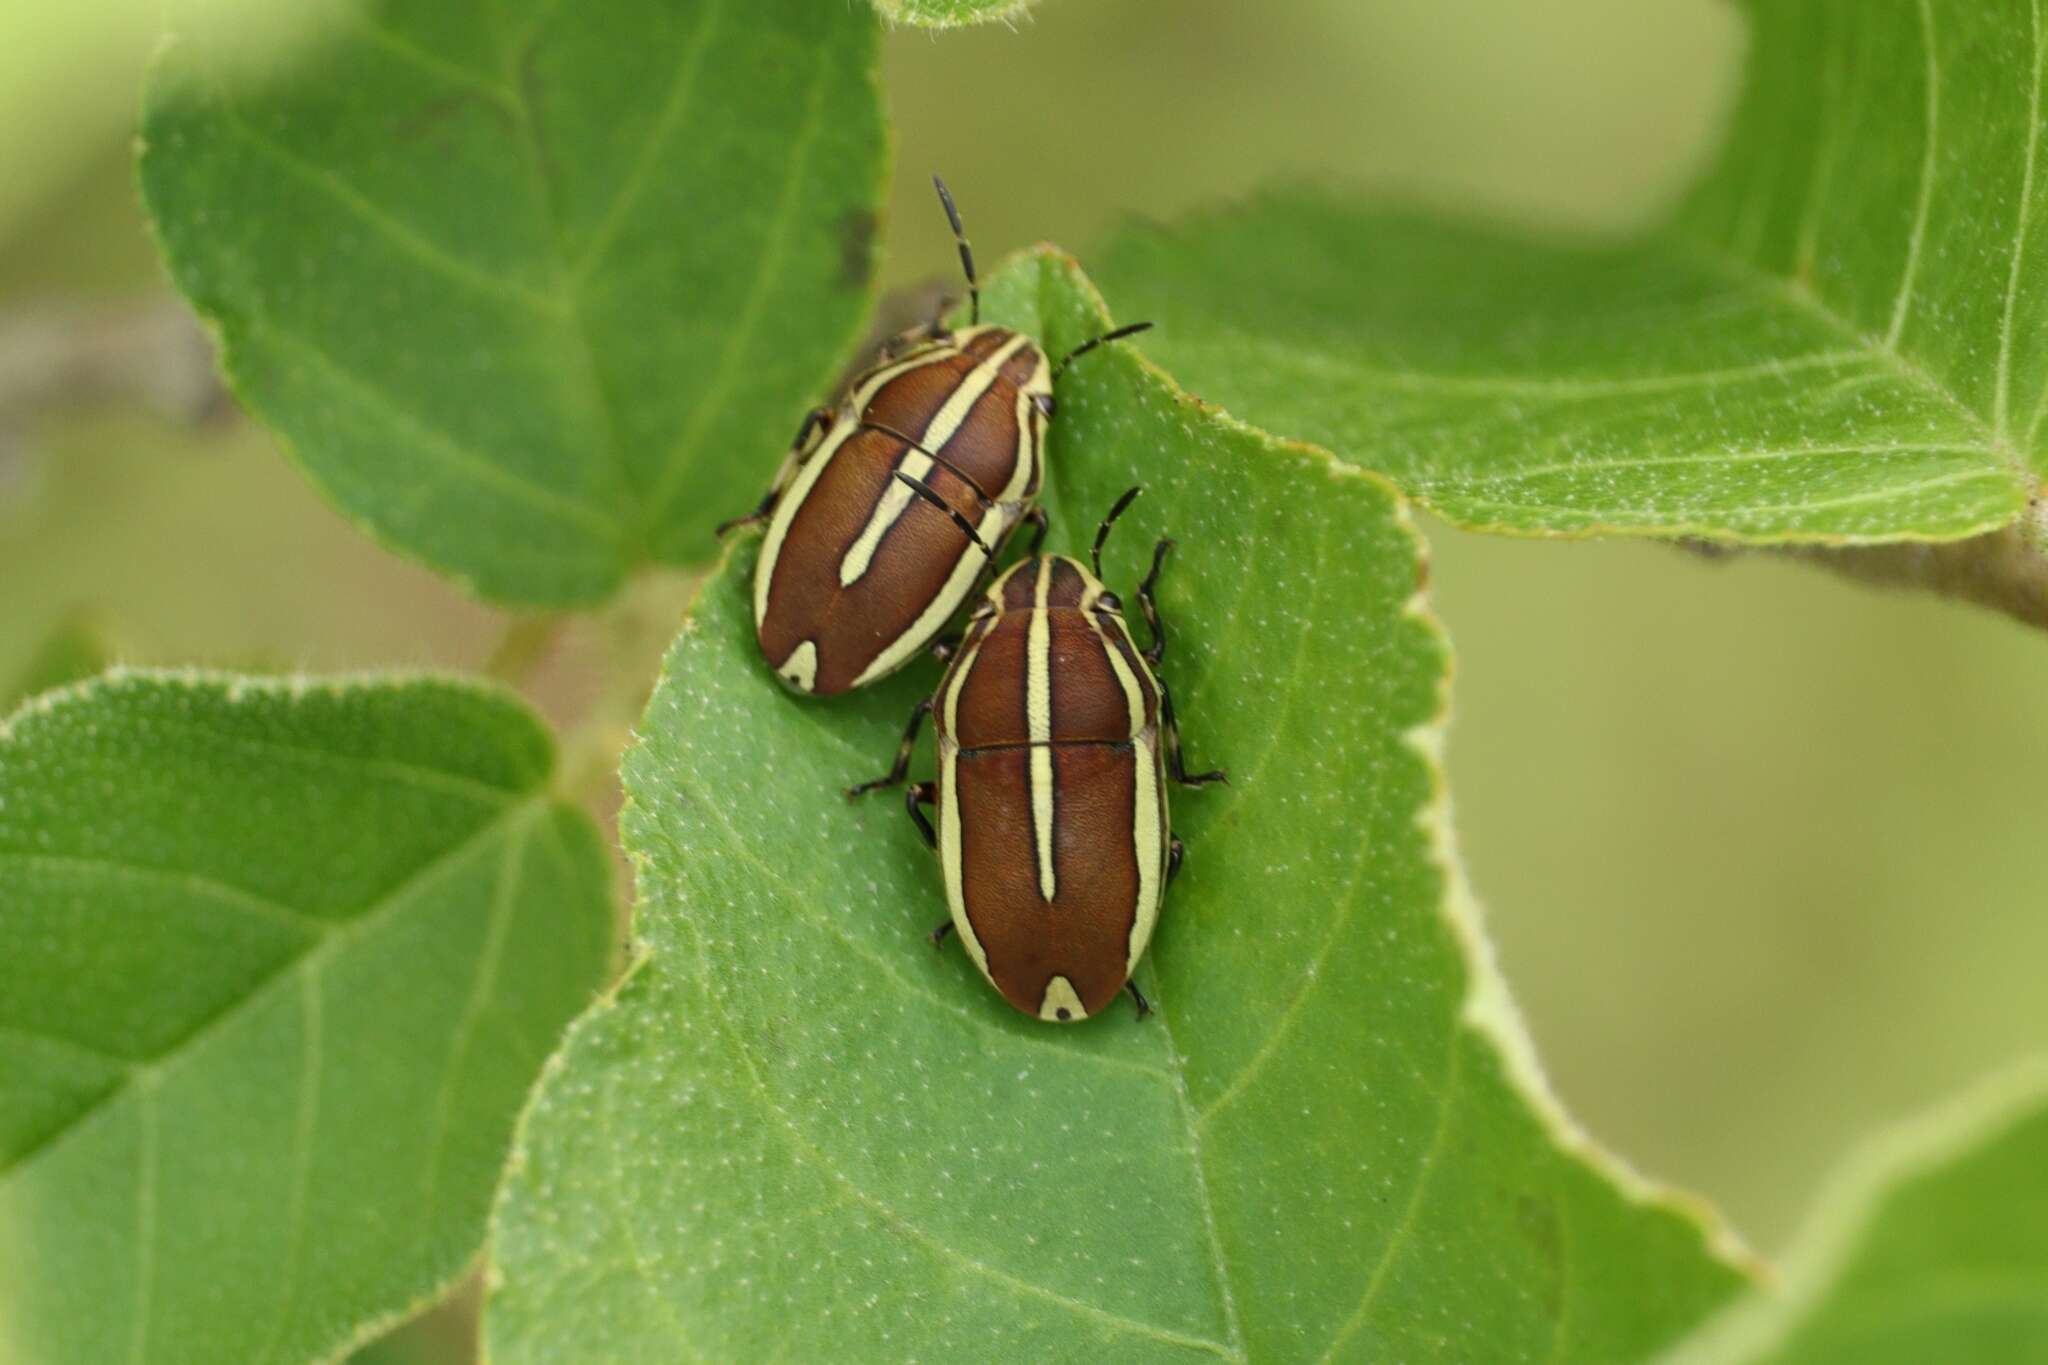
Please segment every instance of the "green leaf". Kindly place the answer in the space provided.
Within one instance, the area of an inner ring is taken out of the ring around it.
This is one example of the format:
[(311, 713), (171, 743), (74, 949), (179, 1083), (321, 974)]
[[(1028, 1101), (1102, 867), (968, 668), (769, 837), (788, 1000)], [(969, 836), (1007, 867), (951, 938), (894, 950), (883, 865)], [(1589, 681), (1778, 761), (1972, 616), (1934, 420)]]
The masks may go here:
[(602, 983), (613, 953), (608, 861), (590, 820), (549, 793), (550, 738), (524, 706), (495, 693), (440, 680), (313, 685), (122, 672), (28, 705), (0, 733), (0, 1101), (0, 1361), (295, 1362), (333, 1354), (367, 1329), (426, 1301), (473, 1260), (516, 1115), (560, 1029)]
[(218, 330), (236, 392), (283, 436), (321, 489), (374, 535), (502, 600), (559, 606), (602, 599), (640, 562), (693, 563), (711, 555), (713, 523), (754, 505), (806, 407), (818, 401), (871, 305), (875, 226), (886, 157), (875, 74), (877, 23), (861, 6), (805, 0), (611, 0), (575, 5), (518, 3), (347, 7), (317, 52), (260, 91), (228, 79), (205, 37), (173, 43), (152, 79), (144, 122), (143, 187), (176, 283)]
[[(1166, 662), (1194, 763), (1229, 768), (1232, 785), (1173, 796), (1189, 855), (1141, 978), (1158, 1011), (1142, 1023), (1125, 1009), (1068, 1029), (1023, 1019), (993, 994), (957, 949), (935, 954), (922, 936), (946, 914), (937, 866), (893, 799), (848, 804), (839, 789), (883, 769), (928, 668), (840, 704), (786, 694), (758, 658), (747, 600), (752, 541), (712, 581), (677, 642), (626, 768), (647, 960), (610, 1006), (584, 1019), (529, 1119), (493, 1232), (503, 1282), (487, 1310), (492, 1359), (504, 1365), (570, 1358), (1046, 1360), (1626, 1359), (1671, 1338), (1741, 1284), (1696, 1215), (1623, 1178), (1547, 1102), (1450, 865), (1438, 766), (1448, 651), (1419, 597), (1419, 544), (1395, 493), (1316, 450), (1276, 442), (1188, 399), (1126, 346), (1079, 362), (1063, 382), (1049, 463), (1055, 546), (1077, 551), (1123, 487), (1147, 486), (1108, 547), (1107, 576), (1127, 589), (1161, 533), (1179, 538), (1161, 588), (1173, 645)], [(1070, 261), (1046, 251), (1014, 262), (987, 286), (989, 315), (1039, 332), (1056, 353), (1106, 325), (1103, 307)]]
[(1666, 1359), (1663, 1365), (1922, 1365), (2012, 1365), (2043, 1360), (2048, 1333), (2048, 1181), (2048, 1066), (2036, 1063), (2008, 1075), (1870, 1147), (1840, 1178), (1787, 1259), (1782, 1288), (1751, 1294)]
[(896, 23), (933, 28), (952, 28), (988, 22), (1012, 22), (1024, 16), (1031, 7), (1032, 0), (873, 0), (877, 9), (886, 19)]
[(1746, 84), (1719, 165), (1667, 227), (1630, 244), (1562, 243), (1311, 192), (1280, 193), (1175, 227), (1130, 230), (1107, 253), (1097, 272), (1127, 312), (1162, 323), (1154, 351), (1192, 388), (1250, 420), (1330, 445), (1468, 528), (1520, 533), (1696, 535), (1729, 540), (1833, 543), (1961, 538), (2012, 522), (2042, 468), (2048, 403), (2048, 173), (2038, 174), (2043, 21), (2023, 3), (1809, 1), (1747, 5), (1754, 34)]

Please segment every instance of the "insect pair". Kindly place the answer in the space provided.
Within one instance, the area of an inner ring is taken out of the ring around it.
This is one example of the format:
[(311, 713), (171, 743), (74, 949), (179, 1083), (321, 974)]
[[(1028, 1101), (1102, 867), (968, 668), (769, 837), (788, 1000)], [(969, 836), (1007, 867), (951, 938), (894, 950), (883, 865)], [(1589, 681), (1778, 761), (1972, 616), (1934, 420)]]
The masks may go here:
[[(940, 319), (885, 346), (879, 363), (853, 381), (837, 409), (818, 408), (806, 420), (773, 486), (747, 522), (768, 522), (754, 580), (754, 616), (762, 652), (783, 682), (807, 694), (834, 695), (885, 677), (928, 649), (949, 663), (936, 694), (916, 707), (888, 776), (851, 789), (850, 796), (903, 782), (923, 720), (933, 718), (938, 752), (937, 780), (909, 787), (907, 808), (942, 865), (952, 919), (933, 938), (954, 929), (982, 972), (1013, 1006), (1045, 1020), (1074, 1021), (1101, 1010), (1128, 986), (1142, 1013), (1150, 1008), (1130, 980), (1183, 851), (1170, 831), (1165, 784), (1220, 781), (1222, 773), (1186, 773), (1170, 696), (1154, 672), (1167, 643), (1152, 594), (1171, 541), (1161, 539), (1136, 598), (1152, 642), (1138, 648), (1118, 598), (1101, 583), (1100, 552), (1111, 527), (1139, 490), (1127, 491), (1100, 525), (1090, 563), (1040, 553), (1047, 520), (1037, 504), (1055, 380), (1076, 357), (1150, 326), (1122, 326), (1079, 345), (1054, 365), (1029, 335), (981, 322), (972, 253), (949, 192), (935, 177), (968, 282), (971, 325), (950, 331)], [(1029, 555), (996, 578), (956, 639), (939, 638), (1015, 530), (1033, 525)]]

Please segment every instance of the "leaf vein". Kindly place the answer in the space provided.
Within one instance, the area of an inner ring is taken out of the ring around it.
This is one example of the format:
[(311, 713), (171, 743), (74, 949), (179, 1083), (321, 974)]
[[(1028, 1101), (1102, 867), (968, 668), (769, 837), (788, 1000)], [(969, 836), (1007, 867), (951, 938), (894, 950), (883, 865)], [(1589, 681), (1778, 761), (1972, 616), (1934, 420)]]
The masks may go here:
[(1925, 125), (1923, 155), (1914, 217), (1907, 243), (1906, 255), (1884, 344), (1887, 350), (1897, 350), (1911, 306), (1921, 256), (1931, 210), (1939, 147), (1939, 114), (1941, 74), (1937, 49), (1931, 0), (1919, 0), (1920, 34), (1925, 54), (1926, 70)]
[(722, 0), (710, 0), (677, 67), (667, 97), (625, 178), (579, 256), (566, 268), (569, 281), (579, 285), (603, 259), (624, 221), (648, 187), (661, 153), (694, 95), (698, 74), (723, 10)]
[(670, 449), (645, 503), (646, 526), (657, 524), (689, 463), (689, 456), (709, 422), (724, 408), (752, 341), (786, 249), (797, 196), (804, 185), (810, 153), (823, 124), (823, 96), (827, 83), (821, 78), (823, 65), (834, 57), (829, 48), (820, 47), (819, 69), (809, 82), (805, 118), (791, 144), (788, 163), (772, 222), (764, 238), (758, 264), (746, 297), (733, 322), (718, 368), (701, 399), (695, 404), (689, 423)]
[(783, 1128), (799, 1155), (886, 1221), (953, 1264), (1006, 1287), (1020, 1295), (1036, 1298), (1127, 1333), (1168, 1344), (1203, 1350), (1227, 1359), (1243, 1359), (1226, 1344), (1125, 1315), (1036, 1284), (993, 1266), (929, 1232), (880, 1196), (870, 1193), (805, 1136), (790, 1114), (778, 1103), (760, 1075), (758, 1065), (718, 995), (710, 988), (714, 977), (699, 934), (692, 923), (690, 929), (706, 998), (723, 1023), (721, 1031), (738, 1057), (758, 1103)]
[(58, 1148), (132, 1088), (142, 1095), (155, 1085), (163, 1072), (200, 1051), (209, 1041), (341, 945), (368, 934), (489, 839), (505, 831), (520, 809), (547, 801), (544, 793), (529, 797), (527, 802), (486, 822), (452, 846), (427, 861), (346, 923), (351, 933), (330, 933), (279, 965), (270, 977), (204, 1024), (131, 1070), (131, 1080), (115, 1087), (37, 1145), (0, 1166), (0, 1189), (46, 1153)]
[(1993, 426), (2001, 441), (2010, 443), (2009, 424), (2011, 375), (2017, 305), (2034, 196), (2034, 187), (2041, 121), (2041, 90), (2044, 72), (2041, 0), (2033, 0), (2029, 7), (2031, 23), (2032, 76), (2028, 97), (2028, 129), (2018, 208), (2000, 328), (1999, 356), (1997, 363)]
[(1158, 1026), (1166, 1045), (1170, 1073), (1174, 1076), (1174, 1095), (1188, 1138), (1188, 1149), (1194, 1172), (1194, 1182), (1221, 1301), (1231, 1359), (1244, 1363), (1248, 1358), (1227, 1255), (1223, 1247), (1201, 1141), (1200, 1122), (1192, 1104), (1186, 1080), (1186, 1066), (1168, 1022), (1164, 1000), (1161, 1008), (1155, 1011)]
[[(513, 908), (524, 882), (530, 831), (522, 828), (522, 837), (506, 839), (484, 942), (451, 1046), (443, 1080), (438, 1089), (426, 1171), (420, 1203), (427, 1221), (436, 1209), (438, 1186), (452, 1123), (457, 1079), (471, 1046), (487, 1000), (495, 993), (496, 978), (509, 934)], [(543, 808), (536, 806), (530, 810), (537, 815)]]
[(147, 1360), (155, 1274), (155, 1222), (158, 1173), (156, 1084), (155, 1077), (145, 1075), (137, 1082), (138, 1164), (136, 1187), (137, 1224), (136, 1231), (136, 1286), (130, 1334), (130, 1358), (132, 1365), (138, 1365)]
[(847, 932), (829, 917), (812, 914), (808, 909), (816, 899), (779, 868), (756, 854), (707, 793), (679, 783), (696, 809), (708, 811), (726, 846), (755, 868), (766, 880), (780, 888), (794, 903), (807, 907), (802, 918), (829, 933), (877, 967), (885, 977), (909, 995), (968, 1021), (978, 1030), (989, 1032), (1007, 1040), (1023, 1038), (1032, 1046), (1052, 1049), (1066, 1059), (1081, 1058), (1103, 1066), (1136, 1072), (1170, 1086), (1172, 1075), (1159, 1068), (1104, 1054), (1077, 1051), (1047, 1039), (1040, 1042), (1035, 1033), (1016, 1034), (998, 1030), (985, 1015), (943, 997), (903, 976), (894, 962)]
[[(1789, 502), (1748, 504), (1736, 510), (1739, 515), (1779, 512), (1808, 512), (1882, 501), (1970, 480), (1990, 479), (2006, 489), (2011, 486), (2012, 474), (2001, 469), (1968, 469), (1893, 487), (1867, 490), (1834, 498)], [(1507, 511), (1585, 514), (1588, 509), (1566, 505), (1478, 497), (1471, 499), (1471, 505)], [(1608, 517), (1631, 517), (1647, 520), (1667, 517), (1667, 510), (1653, 507), (1609, 507), (1601, 509), (1601, 515)]]
[(1324, 377), (1413, 392), (1480, 397), (1539, 398), (1569, 402), (1592, 398), (1658, 394), (1713, 387), (1751, 379), (1772, 379), (1810, 369), (1845, 368), (1854, 363), (1876, 361), (1867, 349), (1816, 351), (1736, 366), (1633, 376), (1525, 377), (1495, 374), (1460, 375), (1426, 371), (1386, 369), (1302, 349), (1278, 337), (1226, 329), (1217, 342), (1179, 340), (1180, 349), (1251, 350)]
[(248, 321), (251, 336), (262, 335), (309, 360), (331, 382), (381, 410), (396, 425), (406, 430), (418, 442), (419, 448), (440, 455), (443, 466), (464, 473), (471, 479), (553, 518), (593, 530), (607, 541), (616, 541), (619, 529), (613, 519), (592, 505), (548, 487), (493, 460), (405, 408), (378, 384), (348, 369), (313, 342), (290, 331), (268, 317), (252, 314)]
[[(1708, 451), (1614, 459), (1597, 457), (1522, 467), (1510, 467), (1470, 479), (1473, 486), (1509, 483), (1555, 473), (1600, 474), (1614, 469), (1696, 465), (1734, 465), (1788, 461), (1802, 458), (1844, 455), (1858, 455), (1878, 457), (1935, 454), (1981, 454), (1989, 457), (1991, 452), (1980, 446), (1946, 442), (1918, 444), (1874, 445), (1859, 444), (1806, 446), (1737, 451)], [(2003, 476), (2004, 471), (1992, 465), (1967, 471)]]
[(0, 861), (74, 872), (92, 872), (174, 885), (223, 905), (275, 921), (283, 921), (296, 930), (321, 935), (331, 932), (333, 924), (321, 917), (203, 873), (122, 860), (101, 855), (55, 853), (21, 849), (0, 849)]
[(306, 1205), (310, 1183), (313, 1146), (317, 1138), (321, 1077), (324, 1061), (322, 985), (324, 975), (320, 958), (313, 958), (299, 975), (301, 1003), (301, 1064), (298, 1075), (298, 1096), (293, 1129), (293, 1179), (288, 1204), (285, 1266), (274, 1327), (263, 1350), (251, 1354), (251, 1360), (268, 1360), (290, 1328), (292, 1310), (302, 1283), (306, 1227)]
[[(1263, 1043), (1210, 1100), (1196, 1110), (1196, 1123), (1204, 1124), (1235, 1098), (1277, 1051), (1290, 1033), (1292, 1022), (1320, 979), (1319, 967), (1347, 926), (1356, 898), (1348, 893), (1332, 914), (1330, 928), (1308, 967), (1300, 975), (1300, 984), (1272, 1022)], [(1273, 714), (1268, 744), (1248, 767), (1242, 780), (1247, 789), (1256, 787), (1258, 774), (1262, 773), (1280, 746), (1300, 688), (1282, 688), (1279, 706)], [(1280, 677), (1302, 677), (1310, 645), (1315, 635), (1312, 612), (1300, 612), (1293, 659)], [(1317, 534), (1309, 582), (1322, 584), (1329, 537)], [(1362, 846), (1354, 856), (1353, 890), (1365, 857)], [(1240, 576), (1245, 583), (1253, 580), (1254, 575), (1248, 571)]]
[(316, 188), (374, 232), (429, 271), (475, 292), (518, 304), (535, 313), (555, 317), (559, 312), (558, 301), (497, 275), (482, 271), (408, 226), (343, 181), (332, 169), (312, 162), (299, 153), (255, 129), (231, 103), (220, 106), (223, 120), (236, 136), (301, 181)]
[(438, 78), (445, 84), (465, 87), (487, 96), (504, 111), (512, 112), (514, 102), (511, 93), (499, 83), (423, 48), (373, 21), (364, 14), (351, 15), (350, 27), (362, 37), (394, 57)]
[(1371, 1308), (1401, 1252), (1411, 1244), (1417, 1216), (1423, 1206), (1451, 1126), (1451, 1119), (1463, 1074), (1462, 1028), (1453, 1028), (1445, 1069), (1445, 1073), (1431, 1145), (1420, 1160), (1405, 1210), (1366, 1284), (1359, 1303), (1319, 1359), (1319, 1365), (1326, 1365), (1335, 1358), (1337, 1351), (1367, 1322)]

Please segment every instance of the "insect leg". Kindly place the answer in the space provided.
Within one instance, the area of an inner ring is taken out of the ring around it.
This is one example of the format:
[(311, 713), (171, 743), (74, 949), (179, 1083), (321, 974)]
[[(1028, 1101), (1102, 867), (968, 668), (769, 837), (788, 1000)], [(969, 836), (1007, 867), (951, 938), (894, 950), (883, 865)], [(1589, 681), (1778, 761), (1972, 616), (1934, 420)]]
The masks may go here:
[(764, 497), (751, 513), (719, 523), (714, 534), (721, 539), (730, 531), (741, 526), (758, 524), (768, 519), (795, 469), (800, 465), (819, 436), (829, 429), (835, 416), (834, 408), (819, 406), (807, 413), (785, 460)]
[(1152, 1005), (1138, 987), (1135, 980), (1127, 980), (1126, 989), (1133, 999), (1137, 1009), (1139, 1020), (1147, 1017), (1152, 1011)]
[(1167, 747), (1168, 771), (1173, 780), (1185, 786), (1196, 787), (1216, 782), (1228, 782), (1227, 773), (1221, 769), (1194, 774), (1188, 774), (1181, 746), (1178, 726), (1169, 690), (1162, 680), (1160, 684), (1162, 713), (1161, 724)]
[(942, 947), (945, 940), (954, 931), (954, 924), (950, 918), (940, 924), (930, 933), (929, 938), (935, 950)]
[(919, 732), (925, 719), (931, 712), (932, 700), (928, 697), (919, 701), (914, 708), (901, 740), (891, 768), (885, 776), (850, 787), (845, 793), (850, 800), (869, 791), (900, 784), (905, 778)]
[(920, 831), (928, 846), (936, 850), (936, 833), (920, 807), (926, 804), (932, 804), (936, 799), (932, 783), (917, 783), (906, 788), (906, 810)]
[(1166, 877), (1166, 884), (1171, 885), (1181, 868), (1185, 857), (1185, 845), (1178, 836), (1171, 836), (1170, 849)]
[(1166, 634), (1156, 606), (1155, 593), (1156, 584), (1163, 562), (1175, 543), (1170, 538), (1163, 538), (1156, 543), (1149, 572), (1139, 587), (1136, 597), (1151, 634), (1151, 643), (1142, 653), (1148, 664), (1156, 668), (1162, 660), (1166, 647)]
[(1043, 507), (1034, 505), (1021, 520), (1032, 525), (1032, 536), (1027, 553), (1027, 558), (1036, 558), (1041, 554), (1048, 527), (1048, 517)]

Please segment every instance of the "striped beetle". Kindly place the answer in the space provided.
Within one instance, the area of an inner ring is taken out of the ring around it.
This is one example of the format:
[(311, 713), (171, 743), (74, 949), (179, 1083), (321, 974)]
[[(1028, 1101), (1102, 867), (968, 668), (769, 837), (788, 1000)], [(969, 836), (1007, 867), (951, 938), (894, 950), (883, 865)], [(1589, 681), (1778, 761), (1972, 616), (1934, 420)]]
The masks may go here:
[[(1192, 787), (1226, 779), (1222, 772), (1187, 773), (1170, 695), (1154, 672), (1167, 644), (1153, 592), (1171, 540), (1160, 539), (1136, 598), (1151, 633), (1151, 645), (1139, 651), (1116, 598), (1101, 582), (1100, 556), (1111, 527), (1140, 490), (1133, 487), (1116, 503), (1097, 531), (1089, 568), (1065, 556), (1035, 554), (1006, 570), (977, 606), (935, 694), (914, 710), (888, 775), (848, 790), (849, 797), (904, 781), (920, 727), (930, 715), (936, 736), (937, 780), (908, 787), (905, 805), (924, 838), (939, 854), (952, 918), (932, 935), (935, 944), (956, 928), (975, 964), (1011, 1005), (1042, 1020), (1066, 1022), (1098, 1012), (1128, 988), (1142, 1017), (1151, 1008), (1130, 977), (1153, 932), (1165, 886), (1180, 868), (1184, 846), (1169, 830), (1166, 778)], [(935, 508), (943, 503), (937, 491), (899, 473), (898, 480)], [(940, 808), (936, 832), (921, 806)]]
[[(832, 696), (880, 679), (906, 664), (939, 636), (1016, 526), (1028, 519), (1043, 535), (1044, 515), (1038, 508), (1045, 426), (1054, 412), (1053, 384), (1069, 362), (1097, 346), (1147, 329), (1150, 323), (1128, 325), (1082, 343), (1053, 366), (1029, 335), (979, 321), (979, 292), (971, 250), (950, 193), (936, 175), (933, 181), (956, 239), (972, 305), (970, 326), (950, 331), (940, 318), (885, 345), (879, 363), (854, 380), (837, 408), (818, 407), (807, 416), (774, 484), (754, 512), (718, 527), (720, 535), (740, 524), (768, 523), (754, 575), (754, 613), (760, 649), (782, 680), (801, 692)], [(939, 495), (928, 507), (890, 477), (900, 471)]]

